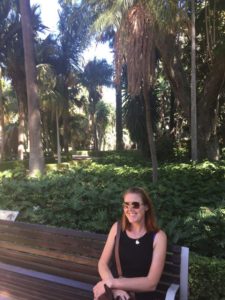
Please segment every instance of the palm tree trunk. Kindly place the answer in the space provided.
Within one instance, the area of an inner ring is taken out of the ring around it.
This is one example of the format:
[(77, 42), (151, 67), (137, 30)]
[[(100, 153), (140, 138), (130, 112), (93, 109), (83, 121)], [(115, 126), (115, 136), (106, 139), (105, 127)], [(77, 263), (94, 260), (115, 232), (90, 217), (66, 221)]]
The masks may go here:
[(44, 170), (44, 163), (43, 152), (41, 142), (41, 123), (39, 103), (37, 87), (37, 81), (34, 51), (33, 31), (32, 28), (30, 10), (30, 0), (20, 0), (19, 2), (20, 4), (21, 16), (23, 39), (24, 51), (25, 63), (26, 77), (26, 81), (28, 104), (28, 122), (30, 145), (29, 168), (29, 172), (32, 177), (38, 174), (43, 174)]
[(61, 162), (61, 151), (60, 140), (59, 125), (58, 109), (56, 107), (56, 122), (57, 138), (57, 159), (59, 165)]
[(22, 99), (23, 95), (20, 90), (17, 94), (19, 110), (19, 118), (18, 135), (18, 159), (20, 160), (24, 160), (25, 144), (25, 114), (24, 99)]
[(149, 93), (148, 89), (144, 83), (143, 91), (145, 104), (146, 118), (146, 125), (148, 137), (148, 141), (150, 149), (152, 165), (152, 171), (153, 183), (156, 183), (158, 179), (158, 165), (156, 151), (154, 137), (152, 123), (151, 111), (149, 99)]
[(1, 66), (0, 69), (0, 160), (1, 162), (4, 158), (4, 106), (3, 99), (2, 82), (2, 75)]
[(191, 59), (191, 154), (192, 160), (193, 162), (197, 162), (197, 115), (196, 94), (196, 46), (195, 41), (196, 37), (195, 26), (195, 0), (191, 0), (192, 12), (192, 38)]
[(121, 83), (120, 83), (116, 85), (116, 150), (123, 150), (123, 134), (122, 117), (122, 102), (121, 87)]
[(64, 108), (62, 118), (63, 116), (63, 144), (65, 155), (68, 155), (69, 151), (69, 101), (68, 103), (69, 99), (68, 92), (69, 91), (65, 90), (65, 94), (66, 96), (65, 98), (66, 100), (64, 104)]

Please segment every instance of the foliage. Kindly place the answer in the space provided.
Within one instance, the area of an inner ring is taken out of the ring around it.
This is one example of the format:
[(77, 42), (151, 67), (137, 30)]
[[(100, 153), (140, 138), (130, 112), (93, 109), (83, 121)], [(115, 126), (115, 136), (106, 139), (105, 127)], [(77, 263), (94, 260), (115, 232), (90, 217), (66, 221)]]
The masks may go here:
[(203, 257), (195, 254), (191, 254), (190, 259), (189, 276), (190, 296), (189, 300), (197, 300), (195, 299), (204, 300), (221, 300), (225, 299), (225, 288), (224, 284), (225, 272), (225, 261), (220, 259)]
[(223, 284), (224, 278), (225, 218), (225, 188), (224, 184), (225, 170), (225, 162), (213, 163), (207, 161), (203, 163), (194, 165), (190, 163), (166, 163), (160, 165), (160, 181), (156, 184), (150, 184), (149, 179), (151, 169), (144, 157), (138, 151), (104, 152), (89, 151), (81, 154), (91, 156), (93, 160), (73, 161), (57, 165), (53, 164), (47, 165), (48, 174), (38, 179), (27, 179), (23, 163), (14, 162), (4, 166), (4, 170), (0, 174), (0, 209), (11, 209), (21, 211), (17, 220), (22, 221), (49, 224), (53, 225), (106, 233), (110, 227), (120, 216), (122, 211), (121, 204), (121, 196), (124, 190), (132, 186), (141, 186), (147, 189), (151, 194), (160, 226), (167, 232), (169, 242), (189, 246), (191, 251), (189, 284), (190, 282), (190, 299), (197, 299), (202, 300), (206, 299), (219, 300), (224, 299), (225, 293)]
[(103, 101), (99, 101), (96, 106), (96, 112), (95, 117), (96, 127), (98, 139), (98, 143), (99, 149), (101, 149), (103, 144), (103, 139), (105, 135), (106, 129), (110, 122), (110, 106)]
[(103, 152), (91, 152), (92, 160), (60, 164), (58, 168), (50, 164), (48, 173), (43, 177), (35, 180), (27, 179), (23, 168), (19, 167), (12, 171), (6, 170), (1, 173), (0, 194), (0, 207), (20, 210), (20, 220), (35, 222), (102, 232), (107, 232), (110, 226), (121, 214), (121, 193), (131, 186), (141, 186), (146, 188), (150, 193), (154, 202), (159, 224), (167, 232), (170, 242), (188, 246), (194, 251), (202, 255), (219, 257), (224, 258), (225, 238), (225, 213), (224, 209), (225, 197), (225, 189), (224, 182), (225, 166), (224, 162), (216, 163), (205, 162), (194, 166), (190, 163), (182, 164), (173, 163), (160, 165), (160, 180), (158, 184), (149, 183), (151, 169), (144, 157), (135, 151), (112, 152), (112, 151), (107, 154)]
[(111, 66), (107, 63), (106, 59), (98, 60), (96, 58), (92, 61), (90, 61), (85, 65), (84, 71), (81, 75), (81, 81), (83, 85), (88, 91), (89, 110), (91, 125), (92, 136), (94, 148), (96, 150), (100, 149), (101, 144), (103, 136), (98, 127), (99, 127), (98, 117), (100, 112), (96, 111), (101, 108), (102, 113), (104, 109), (105, 115), (108, 114), (106, 107), (103, 109), (104, 104), (102, 104), (98, 109), (97, 105), (102, 98), (102, 87), (105, 86), (109, 87), (112, 83), (112, 76), (113, 70)]

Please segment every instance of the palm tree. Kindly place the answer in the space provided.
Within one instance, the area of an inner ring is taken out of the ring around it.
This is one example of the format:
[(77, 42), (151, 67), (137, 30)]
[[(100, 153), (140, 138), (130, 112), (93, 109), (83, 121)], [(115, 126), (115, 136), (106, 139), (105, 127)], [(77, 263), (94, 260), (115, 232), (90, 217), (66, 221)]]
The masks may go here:
[(2, 69), (0, 65), (0, 161), (2, 161), (4, 157), (4, 108), (3, 97), (2, 80)]
[(35, 176), (38, 173), (43, 174), (44, 170), (44, 163), (43, 152), (41, 142), (41, 122), (39, 104), (37, 85), (37, 77), (35, 61), (34, 52), (33, 27), (32, 29), (31, 17), (30, 0), (20, 0), (20, 4), (21, 16), (23, 39), (24, 51), (25, 63), (26, 77), (26, 81), (28, 104), (28, 119), (29, 137), (30, 145), (29, 168), (29, 172), (31, 176)]
[[(147, 4), (140, 1), (129, 1), (116, 1), (111, 5), (108, 3), (107, 5), (105, 1), (101, 1), (107, 10), (105, 14), (100, 15), (100, 16), (96, 23), (99, 28), (106, 28), (110, 25), (117, 25), (117, 29), (115, 43), (115, 48), (116, 54), (115, 58), (117, 85), (120, 80), (123, 63), (127, 64), (128, 84), (128, 91), (132, 96), (136, 96), (142, 93), (144, 97), (146, 117), (146, 125), (151, 155), (153, 174), (153, 182), (156, 182), (158, 177), (158, 166), (152, 124), (149, 94), (154, 82), (154, 75), (156, 62), (155, 57), (155, 48), (154, 39), (155, 31), (153, 17), (150, 11), (146, 9)], [(95, 3), (99, 6), (99, 1)]]
[(40, 64), (37, 66), (38, 72), (38, 76), (39, 94), (41, 101), (41, 106), (44, 119), (45, 118), (45, 114), (49, 114), (49, 111), (53, 119), (55, 118), (56, 129), (57, 149), (57, 159), (58, 163), (61, 163), (61, 151), (60, 136), (60, 132), (59, 119), (62, 114), (63, 108), (63, 95), (61, 95), (57, 89), (57, 82), (61, 79), (59, 75), (57, 79), (56, 73), (51, 65), (47, 64)]
[[(19, 123), (18, 126), (18, 159), (23, 161), (24, 157), (26, 134), (26, 127), (27, 105), (26, 82), (25, 74), (24, 57), (24, 51), (23, 46), (22, 33), (19, 10), (19, 4), (15, 1), (8, 1), (8, 7), (3, 10), (5, 12), (4, 16), (4, 20), (3, 24), (1, 28), (3, 31), (3, 37), (5, 44), (2, 50), (3, 59), (6, 71), (6, 76), (12, 80), (12, 84), (16, 92), (18, 104)], [(45, 27), (41, 24), (40, 19), (40, 14), (37, 13), (38, 6), (32, 6), (32, 24), (35, 31), (44, 29)], [(5, 31), (3, 29), (5, 25)]]
[(63, 78), (61, 88), (61, 93), (62, 91), (65, 99), (63, 115), (63, 130), (64, 148), (66, 153), (68, 153), (69, 141), (69, 104), (70, 100), (75, 95), (71, 95), (71, 91), (77, 83), (75, 79), (81, 71), (80, 66), (80, 59), (83, 51), (88, 43), (88, 25), (90, 21), (90, 16), (78, 5), (72, 1), (66, 1), (60, 0), (59, 3), (61, 7), (59, 17), (59, 27), (58, 25), (59, 32), (58, 41), (58, 45), (60, 49), (59, 62), (57, 74)]
[(112, 75), (112, 70), (111, 66), (107, 64), (106, 60), (97, 60), (96, 58), (92, 61), (88, 62), (84, 69), (84, 71), (81, 75), (81, 81), (83, 85), (87, 88), (89, 94), (88, 99), (89, 100), (90, 116), (92, 127), (94, 147), (95, 150), (99, 149), (98, 144), (96, 125), (95, 118), (96, 106), (102, 97), (102, 91), (101, 93), (102, 86), (107, 86), (109, 87), (112, 83), (111, 79)]
[(110, 109), (108, 105), (103, 101), (99, 101), (96, 106), (95, 120), (96, 124), (96, 129), (98, 141), (98, 149), (100, 150), (102, 149), (103, 141), (107, 126), (108, 126), (109, 122), (110, 113)]
[(192, 34), (191, 38), (192, 42), (191, 49), (191, 137), (192, 157), (192, 161), (196, 162), (197, 160), (197, 117), (196, 88), (196, 47), (195, 42), (196, 38), (195, 25), (195, 1), (193, 0), (191, 1), (192, 13), (192, 17), (191, 15), (192, 21)]
[(119, 150), (123, 150), (124, 146), (123, 141), (123, 128), (122, 109), (122, 89), (121, 82), (118, 82), (116, 85), (116, 149)]

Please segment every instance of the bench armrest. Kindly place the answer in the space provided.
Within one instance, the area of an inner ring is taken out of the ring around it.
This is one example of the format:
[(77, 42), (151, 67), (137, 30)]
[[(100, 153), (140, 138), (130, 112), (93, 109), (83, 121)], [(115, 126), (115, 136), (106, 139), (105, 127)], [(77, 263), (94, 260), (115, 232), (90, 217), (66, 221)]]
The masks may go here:
[(179, 288), (179, 285), (175, 284), (171, 284), (167, 291), (165, 300), (174, 300), (177, 292)]

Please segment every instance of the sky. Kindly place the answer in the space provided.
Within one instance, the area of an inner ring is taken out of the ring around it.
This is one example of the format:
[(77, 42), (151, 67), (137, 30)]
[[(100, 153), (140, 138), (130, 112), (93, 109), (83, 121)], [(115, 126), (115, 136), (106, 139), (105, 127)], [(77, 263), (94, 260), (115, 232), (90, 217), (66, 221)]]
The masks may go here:
[[(50, 33), (54, 33), (53, 34), (57, 33), (57, 29), (58, 15), (59, 6), (57, 0), (30, 0), (31, 5), (35, 4), (39, 4), (40, 6), (41, 13), (41, 17), (43, 24), (47, 26), (50, 30), (46, 31), (46, 35)], [(98, 59), (106, 59), (109, 64), (112, 64), (113, 58), (113, 56), (107, 44), (105, 44), (93, 42), (91, 46), (84, 52), (84, 58), (85, 62), (87, 62), (95, 57)], [(103, 87), (103, 94), (104, 94), (103, 98), (106, 102), (111, 104), (115, 107), (115, 90), (110, 88)]]

